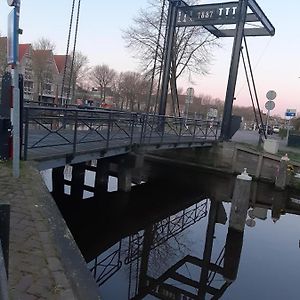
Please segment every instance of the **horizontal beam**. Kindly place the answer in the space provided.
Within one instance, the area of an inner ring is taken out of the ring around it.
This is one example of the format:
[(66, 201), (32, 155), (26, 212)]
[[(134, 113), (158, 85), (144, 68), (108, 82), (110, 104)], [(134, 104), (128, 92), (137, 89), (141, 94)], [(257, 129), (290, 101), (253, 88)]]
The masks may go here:
[[(269, 32), (264, 28), (245, 28), (244, 31), (244, 36), (270, 36)], [(216, 37), (235, 37), (236, 33), (236, 29), (225, 29), (223, 30), (219, 30), (219, 36)]]
[[(217, 37), (233, 37), (234, 35), (235, 29), (219, 29), (214, 26), (221, 25), (236, 25), (239, 18), (238, 3), (240, 2), (228, 2), (226, 3), (220, 3), (189, 6), (183, 5), (178, 9), (177, 27), (185, 27), (202, 26)], [(245, 29), (248, 36), (273, 36), (275, 33), (275, 29), (264, 13), (258, 5), (255, 0), (249, 0), (249, 10), (246, 17), (246, 23), (251, 23), (255, 22), (260, 24), (262, 28)]]
[(269, 35), (274, 36), (275, 34), (275, 29), (274, 27), (264, 13), (255, 0), (249, 0), (248, 4), (254, 14), (256, 14), (257, 17), (260, 21), (266, 30), (268, 31)]

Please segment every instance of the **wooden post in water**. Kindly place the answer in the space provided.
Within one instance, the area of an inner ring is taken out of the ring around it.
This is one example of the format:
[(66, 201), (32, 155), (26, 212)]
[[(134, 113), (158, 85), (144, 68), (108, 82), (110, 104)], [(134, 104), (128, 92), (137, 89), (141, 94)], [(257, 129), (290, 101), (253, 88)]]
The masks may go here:
[(235, 229), (239, 231), (244, 231), (245, 224), (247, 213), (249, 207), (250, 195), (250, 191), (252, 179), (247, 172), (245, 168), (244, 171), (241, 175), (237, 176), (234, 189), (231, 208), (229, 224), (229, 227)]
[(61, 167), (53, 168), (52, 171), (52, 192), (54, 196), (63, 195), (64, 193), (64, 173), (65, 167), (63, 166)]
[(280, 161), (278, 173), (276, 177), (275, 183), (275, 187), (279, 189), (284, 190), (286, 186), (287, 182), (288, 174), (287, 168), (289, 159), (286, 153), (285, 156), (282, 157)]
[(85, 163), (78, 163), (80, 164), (76, 164), (72, 165), (72, 171), (71, 190), (71, 197), (72, 199), (81, 200), (83, 199), (84, 186), (85, 174)]
[(102, 197), (100, 196), (104, 194), (103, 193), (107, 192), (108, 188), (109, 172), (109, 161), (106, 159), (98, 159), (97, 162), (96, 174), (95, 179), (95, 188), (94, 197), (97, 198)]

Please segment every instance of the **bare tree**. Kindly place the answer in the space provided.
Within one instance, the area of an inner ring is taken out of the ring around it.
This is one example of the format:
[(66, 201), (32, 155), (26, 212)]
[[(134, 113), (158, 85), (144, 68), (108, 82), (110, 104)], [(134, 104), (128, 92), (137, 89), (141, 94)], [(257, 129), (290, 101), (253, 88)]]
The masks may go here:
[(106, 95), (106, 90), (107, 88), (112, 86), (114, 82), (114, 80), (117, 74), (115, 70), (109, 68), (107, 65), (103, 64), (104, 65), (98, 65), (93, 68), (90, 75), (91, 75), (91, 79), (93, 83), (94, 83), (96, 88), (100, 89), (101, 97), (101, 99), (105, 101)]
[(117, 96), (118, 102), (118, 108), (122, 110), (139, 111), (145, 111), (146, 106), (148, 97), (149, 87), (149, 81), (142, 74), (134, 72), (125, 72), (120, 74), (116, 82), (114, 91)]
[[(161, 30), (161, 37), (159, 45), (157, 47), (161, 10), (163, 0), (158, 1), (149, 0), (149, 7), (140, 11), (138, 16), (133, 21), (133, 25), (124, 31), (123, 37), (126, 43), (127, 47), (135, 53), (135, 57), (140, 61), (143, 72), (149, 73), (153, 67), (153, 62), (155, 55), (157, 49), (158, 59), (159, 63), (156, 72), (158, 73), (162, 62), (165, 30)], [(174, 80), (186, 72), (190, 74), (206, 74), (208, 71), (208, 65), (212, 58), (211, 49), (217, 45), (216, 38), (209, 33), (202, 27), (190, 27), (188, 28), (176, 28), (175, 41), (172, 54), (173, 62), (171, 72), (171, 77)], [(165, 27), (167, 17), (167, 8), (162, 18)], [(188, 1), (192, 4), (199, 3), (199, 1)]]
[(33, 49), (38, 50), (52, 50), (54, 53), (56, 46), (53, 42), (48, 39), (44, 37), (41, 38), (37, 40), (37, 41), (33, 43)]
[[(87, 85), (86, 79), (89, 71), (88, 61), (88, 57), (79, 51), (77, 51), (76, 53), (75, 51), (73, 66), (72, 74), (70, 73), (71, 71), (71, 64), (70, 62), (70, 67), (68, 67), (67, 74), (68, 72), (67, 78), (68, 76), (68, 84), (70, 84), (70, 88), (72, 100), (73, 103), (76, 97), (76, 89), (78, 85), (81, 89), (84, 89)], [(70, 57), (73, 57), (73, 53), (71, 53)]]

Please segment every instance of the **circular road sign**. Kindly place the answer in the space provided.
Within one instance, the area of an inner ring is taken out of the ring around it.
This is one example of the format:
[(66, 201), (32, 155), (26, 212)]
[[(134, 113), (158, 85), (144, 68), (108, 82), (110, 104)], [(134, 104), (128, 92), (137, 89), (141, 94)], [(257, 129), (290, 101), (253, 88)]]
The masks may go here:
[(273, 110), (275, 107), (275, 102), (270, 100), (265, 103), (265, 108), (269, 111)]
[(275, 91), (273, 90), (269, 90), (266, 95), (267, 99), (270, 100), (274, 100), (275, 99), (277, 95)]

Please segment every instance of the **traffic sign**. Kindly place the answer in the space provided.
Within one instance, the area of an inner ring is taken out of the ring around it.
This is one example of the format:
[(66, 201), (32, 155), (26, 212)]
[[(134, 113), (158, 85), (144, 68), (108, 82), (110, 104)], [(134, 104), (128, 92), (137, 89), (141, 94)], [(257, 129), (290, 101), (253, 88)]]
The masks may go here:
[(287, 109), (285, 115), (287, 117), (295, 117), (296, 115), (296, 109)]
[(275, 107), (275, 102), (270, 100), (265, 103), (265, 108), (269, 111), (273, 110)]
[(186, 96), (185, 103), (187, 104), (191, 104), (193, 103), (194, 93), (194, 88), (190, 87), (189, 87), (186, 92)]
[(277, 95), (275, 91), (273, 90), (269, 90), (266, 95), (267, 99), (270, 100), (274, 100), (275, 99)]

